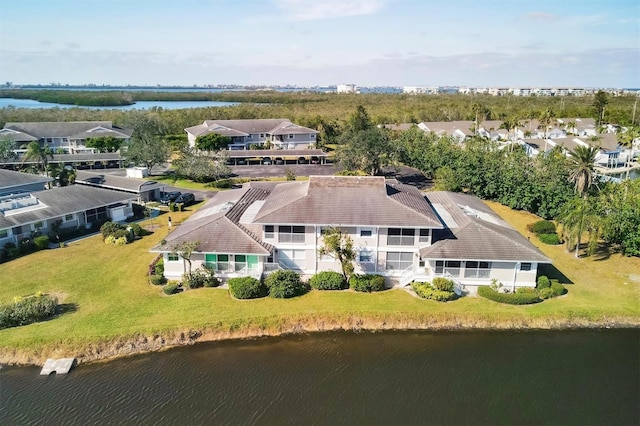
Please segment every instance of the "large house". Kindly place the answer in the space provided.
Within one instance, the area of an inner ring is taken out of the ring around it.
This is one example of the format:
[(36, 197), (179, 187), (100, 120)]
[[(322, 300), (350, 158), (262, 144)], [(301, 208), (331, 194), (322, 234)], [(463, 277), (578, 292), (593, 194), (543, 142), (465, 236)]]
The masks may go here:
[(84, 227), (94, 222), (100, 222), (105, 220), (122, 221), (133, 214), (131, 202), (136, 197), (131, 194), (103, 189), (76, 185), (44, 190), (44, 184), (52, 179), (29, 174), (0, 169), (0, 248), (9, 242), (17, 245), (22, 240), (38, 233), (44, 235), (57, 229)]
[(242, 150), (249, 149), (252, 145), (263, 146), (270, 144), (273, 149), (303, 149), (314, 147), (316, 142), (318, 131), (295, 124), (286, 119), (248, 119), (246, 120), (205, 120), (202, 124), (184, 129), (187, 133), (189, 145), (194, 148), (197, 137), (213, 133), (232, 138), (228, 149), (235, 150)]
[(451, 277), (461, 286), (472, 292), (480, 285), (490, 285), (493, 278), (511, 287), (535, 286), (538, 264), (551, 262), (534, 245), (503, 221), (476, 197), (439, 191), (425, 195), (414, 187), (380, 177), (358, 177), (312, 176), (308, 181), (279, 183), (253, 182), (240, 189), (218, 193), (214, 198), (168, 235), (163, 243), (151, 249), (164, 257), (165, 277), (178, 280), (186, 270), (187, 262), (179, 255), (181, 243), (197, 241), (197, 248), (189, 259), (193, 269), (203, 266), (213, 268), (221, 279), (249, 275), (258, 277), (277, 269), (291, 269), (308, 276), (324, 270), (340, 270), (340, 264), (332, 257), (319, 255), (323, 233), (331, 227), (337, 228), (352, 238), (357, 254), (354, 267), (357, 273), (370, 273), (384, 275), (390, 285), (405, 286), (414, 280), (428, 281), (438, 276)]
[(131, 137), (133, 130), (116, 126), (110, 121), (82, 121), (80, 122), (10, 122), (5, 124), (4, 128), (0, 130), (0, 138), (6, 138), (14, 143), (15, 151), (19, 156), (26, 151), (26, 147), (31, 141), (36, 141), (43, 147), (48, 146), (55, 154), (78, 154), (95, 153), (95, 149), (86, 146), (86, 141), (91, 138), (106, 137), (112, 137), (122, 140), (122, 143), (127, 143)]

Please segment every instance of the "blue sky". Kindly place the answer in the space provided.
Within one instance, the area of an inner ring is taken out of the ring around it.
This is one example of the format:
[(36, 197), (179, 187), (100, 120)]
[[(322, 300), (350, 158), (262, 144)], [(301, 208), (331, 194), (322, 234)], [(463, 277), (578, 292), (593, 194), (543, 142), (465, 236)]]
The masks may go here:
[(26, 83), (183, 85), (204, 84), (324, 85), (354, 83), (360, 86), (406, 86), (419, 85), (619, 87), (640, 87), (640, 0), (537, 0), (171, 0), (1, 0), (0, 5), (0, 82)]

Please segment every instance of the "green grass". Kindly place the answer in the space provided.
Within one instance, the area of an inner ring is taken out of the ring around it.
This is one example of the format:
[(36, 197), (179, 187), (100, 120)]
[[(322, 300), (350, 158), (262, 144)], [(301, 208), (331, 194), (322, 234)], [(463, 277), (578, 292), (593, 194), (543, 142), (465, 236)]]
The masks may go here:
[[(467, 297), (450, 303), (440, 303), (416, 298), (401, 289), (365, 295), (348, 291), (332, 292), (312, 291), (304, 296), (285, 300), (268, 298), (246, 301), (233, 300), (223, 289), (197, 289), (170, 296), (163, 295), (160, 287), (147, 284), (147, 267), (154, 257), (148, 250), (167, 235), (166, 221), (161, 217), (145, 223), (153, 225), (154, 233), (124, 247), (106, 246), (98, 235), (72, 244), (65, 248), (42, 251), (0, 265), (0, 273), (4, 285), (0, 286), (0, 302), (8, 302), (15, 296), (32, 294), (39, 291), (61, 295), (66, 312), (49, 321), (11, 329), (0, 330), (0, 360), (15, 359), (38, 361), (57, 353), (64, 355), (83, 353), (92, 346), (122, 338), (172, 333), (182, 330), (229, 333), (256, 330), (278, 333), (297, 321), (311, 329), (322, 328), (321, 323), (347, 324), (363, 320), (362, 327), (383, 327), (387, 324), (419, 328), (430, 326), (545, 326), (571, 319), (577, 322), (622, 320), (628, 323), (639, 324), (640, 259), (612, 255), (603, 261), (596, 258), (576, 259), (561, 246), (537, 245), (554, 260), (555, 266), (574, 284), (568, 284), (568, 295), (531, 306), (506, 306), (480, 298)], [(535, 220), (534, 216), (491, 204), (502, 216), (523, 233), (525, 225)], [(171, 213), (175, 225), (184, 220), (190, 212)]]

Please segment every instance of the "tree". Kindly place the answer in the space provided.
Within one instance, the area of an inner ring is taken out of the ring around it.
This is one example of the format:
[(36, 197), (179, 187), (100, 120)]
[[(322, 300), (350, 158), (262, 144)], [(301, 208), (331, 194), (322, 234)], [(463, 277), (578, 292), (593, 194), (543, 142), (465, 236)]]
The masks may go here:
[(177, 255), (187, 262), (188, 266), (187, 274), (190, 277), (192, 273), (192, 260), (191, 258), (194, 252), (198, 250), (199, 245), (199, 241), (183, 241), (173, 246), (172, 253)]
[(474, 134), (477, 136), (480, 124), (485, 120), (490, 113), (489, 109), (484, 105), (478, 102), (473, 102), (471, 109), (474, 114), (475, 118), (473, 129)]
[(13, 150), (14, 143), (10, 139), (4, 138), (0, 138), (0, 162), (6, 162), (16, 157), (16, 155)]
[(195, 145), (197, 149), (207, 151), (216, 151), (226, 149), (231, 142), (231, 138), (227, 136), (221, 135), (217, 133), (209, 133), (209, 134), (197, 137), (196, 140)]
[(602, 217), (597, 210), (595, 201), (586, 197), (576, 197), (563, 206), (559, 215), (558, 220), (562, 225), (562, 233), (567, 245), (568, 250), (575, 246), (575, 258), (579, 257), (579, 253), (580, 245), (584, 232), (588, 232), (588, 237), (587, 255), (592, 255), (597, 247), (598, 239), (603, 235), (604, 229), (604, 222)]
[(357, 105), (356, 112), (352, 114), (348, 122), (348, 131), (355, 133), (362, 131), (368, 130), (374, 127), (373, 123), (372, 123), (367, 111), (362, 105)]
[(75, 170), (61, 164), (54, 164), (49, 167), (51, 177), (57, 180), (60, 186), (67, 186), (75, 183), (76, 175)]
[(626, 168), (626, 178), (628, 181), (633, 155), (633, 147), (634, 141), (640, 137), (640, 127), (636, 126), (629, 126), (626, 131), (617, 133), (617, 137), (619, 144), (627, 149), (627, 156), (625, 164)]
[(179, 157), (172, 162), (176, 177), (180, 176), (188, 178), (196, 182), (207, 182), (214, 181), (222, 177), (230, 174), (231, 170), (227, 164), (227, 156), (225, 151), (210, 154), (199, 152), (192, 148), (186, 147), (180, 153)]
[(101, 137), (89, 138), (86, 141), (86, 146), (91, 147), (96, 149), (100, 152), (116, 152), (120, 147), (122, 143), (122, 139), (111, 136), (105, 136)]
[(372, 176), (379, 175), (383, 167), (390, 165), (395, 164), (397, 160), (397, 150), (390, 141), (385, 131), (378, 128), (374, 127), (367, 130), (362, 130), (354, 133), (350, 132), (345, 133), (341, 138), (341, 143), (336, 152), (336, 158), (343, 171), (355, 171), (360, 170)]
[(545, 142), (545, 153), (547, 149), (547, 132), (550, 125), (555, 122), (555, 113), (549, 108), (548, 108), (541, 112), (538, 118), (539, 124), (543, 129), (543, 134)]
[(519, 118), (515, 116), (511, 116), (504, 120), (502, 124), (500, 126), (501, 129), (506, 129), (508, 134), (507, 138), (509, 139), (509, 134), (512, 130), (513, 132), (513, 137), (512, 141), (515, 141), (518, 127), (522, 126), (521, 125), (520, 120)]
[(585, 198), (593, 183), (594, 164), (598, 151), (598, 147), (591, 147), (577, 146), (574, 150), (569, 152), (570, 170), (569, 180), (575, 185), (575, 189), (578, 194)]
[(128, 162), (132, 162), (135, 164), (141, 164), (148, 168), (150, 173), (153, 166), (166, 163), (171, 155), (171, 151), (169, 145), (159, 138), (153, 138), (145, 140), (139, 139), (132, 140), (123, 156), (125, 157)]
[(599, 195), (598, 204), (598, 209), (599, 213), (604, 219), (604, 238), (607, 242), (618, 245), (619, 244), (624, 255), (631, 256), (640, 256), (640, 179), (627, 180), (620, 183), (608, 182)]
[(600, 89), (594, 96), (593, 107), (595, 109), (597, 125), (603, 124), (604, 120), (604, 113), (606, 105), (609, 103), (608, 94)]
[(342, 273), (347, 282), (349, 278), (354, 271), (353, 261), (355, 260), (356, 252), (353, 247), (353, 242), (349, 235), (343, 233), (338, 228), (332, 227), (325, 231), (322, 237), (323, 242), (323, 246), (318, 249), (318, 253), (322, 256), (331, 256), (340, 262)]
[(35, 160), (37, 167), (42, 169), (46, 176), (48, 176), (48, 163), (49, 159), (53, 159), (53, 151), (47, 146), (42, 147), (37, 141), (33, 141), (28, 144), (27, 149), (23, 157), (22, 163), (24, 163), (31, 160)]

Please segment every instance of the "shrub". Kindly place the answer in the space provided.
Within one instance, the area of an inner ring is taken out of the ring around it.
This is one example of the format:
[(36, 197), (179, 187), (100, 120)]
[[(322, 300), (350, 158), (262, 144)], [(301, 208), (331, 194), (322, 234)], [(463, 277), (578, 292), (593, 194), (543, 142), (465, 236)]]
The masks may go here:
[(487, 286), (480, 286), (478, 289), (478, 295), (493, 301), (506, 304), (521, 305), (532, 304), (542, 302), (537, 293), (524, 292), (508, 293), (500, 293)]
[(179, 290), (178, 284), (174, 282), (170, 282), (163, 287), (163, 292), (168, 295), (171, 295), (177, 293)]
[(385, 289), (385, 279), (382, 275), (366, 274), (355, 274), (350, 277), (349, 282), (349, 287), (355, 291), (362, 292), (372, 292), (381, 291)]
[(186, 273), (183, 276), (183, 284), (188, 288), (192, 289), (206, 287), (217, 287), (220, 283), (219, 279), (215, 277), (214, 270), (206, 268), (201, 268), (194, 271), (190, 274)]
[(175, 212), (176, 210), (176, 206), (175, 202), (170, 202), (169, 204), (169, 208), (170, 212)]
[(299, 274), (290, 270), (279, 270), (267, 276), (265, 280), (265, 284), (268, 289), (270, 297), (279, 298), (289, 298), (301, 295), (306, 292), (306, 287), (300, 278)]
[(531, 287), (520, 287), (516, 289), (516, 293), (519, 294), (537, 294), (537, 290), (535, 288)]
[(209, 186), (220, 189), (227, 189), (232, 187), (232, 182), (228, 179), (220, 179), (210, 183), (208, 186)]
[(553, 281), (555, 282), (552, 282), (550, 287), (554, 297), (564, 295), (567, 291), (565, 287), (561, 284), (559, 282)]
[(104, 243), (108, 245), (114, 245), (115, 243), (116, 238), (112, 235), (108, 235), (104, 240)]
[(49, 236), (45, 235), (41, 236), (39, 236), (35, 238), (34, 237), (34, 241), (35, 247), (39, 250), (43, 250), (48, 248), (49, 244)]
[(150, 276), (150, 283), (153, 285), (163, 285), (167, 282), (166, 278), (163, 275), (157, 274)]
[(25, 238), (20, 241), (19, 246), (19, 253), (24, 254), (30, 253), (31, 252), (35, 250), (35, 246), (31, 238)]
[(119, 246), (123, 246), (127, 244), (128, 242), (128, 241), (127, 237), (122, 236), (114, 239), (114, 245)]
[(561, 243), (560, 239), (556, 233), (551, 233), (553, 234), (538, 234), (538, 237), (541, 242), (545, 244), (552, 245), (557, 245)]
[(152, 267), (153, 267), (152, 274), (163, 275), (164, 273), (164, 262), (163, 257), (159, 257), (158, 259)]
[(449, 301), (454, 299), (457, 297), (453, 291), (445, 291), (437, 289), (433, 287), (428, 283), (423, 283), (413, 282), (412, 287), (416, 294), (420, 297), (426, 299), (430, 299), (443, 302)]
[(0, 305), (0, 329), (4, 328), (20, 326), (44, 320), (54, 314), (57, 306), (57, 298), (40, 294), (37, 296), (32, 296), (24, 298), (16, 298), (12, 303)]
[[(111, 235), (115, 236), (117, 238), (121, 236), (126, 234), (126, 227), (120, 224), (108, 221), (100, 227), (100, 231), (104, 239)], [(118, 235), (115, 234), (119, 231), (123, 231)]]
[(540, 290), (540, 289), (549, 288), (551, 284), (550, 281), (547, 276), (541, 275), (539, 278), (538, 276), (536, 288)]
[(346, 281), (341, 273), (333, 271), (325, 271), (316, 274), (310, 278), (309, 283), (312, 288), (319, 290), (340, 290), (346, 288)]
[(142, 235), (142, 230), (141, 226), (137, 223), (133, 223), (128, 226), (132, 229), (132, 230), (135, 236), (138, 237)]
[(251, 277), (241, 277), (237, 278), (232, 278), (228, 280), (229, 290), (232, 296), (238, 299), (251, 299), (265, 297), (267, 293), (267, 289), (258, 279)]
[(531, 227), (532, 232), (538, 235), (543, 234), (556, 234), (556, 226), (553, 222), (545, 220), (541, 220), (534, 223)]
[(453, 292), (454, 287), (454, 283), (452, 280), (441, 277), (435, 277), (432, 282), (432, 286), (437, 290), (448, 292)]
[(553, 292), (554, 291), (550, 288), (543, 288), (537, 292), (540, 298), (544, 300), (554, 297)]

